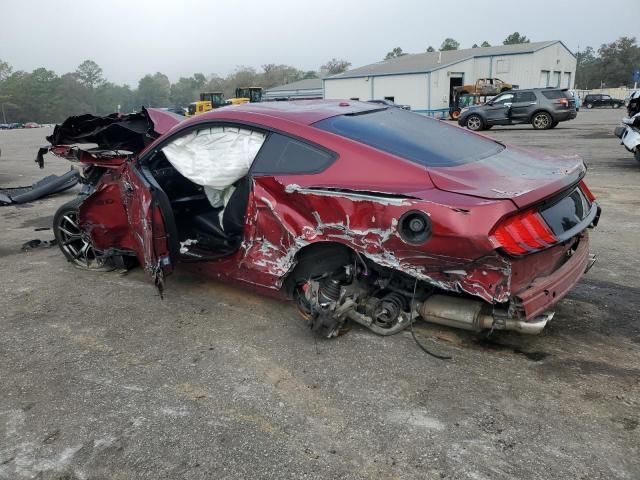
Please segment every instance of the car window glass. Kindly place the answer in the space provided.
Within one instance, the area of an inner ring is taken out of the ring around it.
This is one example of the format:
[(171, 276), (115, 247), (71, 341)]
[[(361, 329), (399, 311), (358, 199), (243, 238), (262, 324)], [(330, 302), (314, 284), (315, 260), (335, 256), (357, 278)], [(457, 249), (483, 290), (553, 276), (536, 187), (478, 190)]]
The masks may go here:
[(504, 147), (495, 141), (470, 133), (441, 121), (426, 116), (396, 108), (374, 110), (355, 115), (340, 115), (317, 122), (314, 126), (408, 160), (419, 165), (445, 167), (464, 164), (480, 160), (501, 151)]
[(334, 160), (336, 156), (331, 152), (278, 133), (271, 133), (255, 159), (252, 171), (253, 175), (264, 174), (296, 174), (317, 173), (327, 168)]
[(503, 104), (507, 102), (512, 102), (514, 95), (512, 94), (504, 94), (497, 97), (493, 101), (494, 104)]
[(602, 97), (600, 97), (604, 100), (608, 100), (612, 98), (608, 95), (602, 95)]
[(534, 93), (532, 92), (516, 92), (514, 95), (514, 102), (534, 102), (536, 101), (536, 97)]

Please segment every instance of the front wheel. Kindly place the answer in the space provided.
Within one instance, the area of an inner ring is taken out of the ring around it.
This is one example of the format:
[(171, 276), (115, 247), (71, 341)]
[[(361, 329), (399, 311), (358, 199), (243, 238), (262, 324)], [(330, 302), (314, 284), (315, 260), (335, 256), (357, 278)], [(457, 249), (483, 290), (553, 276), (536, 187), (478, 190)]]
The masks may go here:
[(533, 117), (531, 122), (534, 129), (547, 129), (551, 128), (553, 121), (551, 117), (548, 113), (544, 112), (537, 112)]
[(478, 131), (483, 130), (484, 126), (482, 118), (478, 115), (473, 114), (469, 116), (466, 121), (466, 127), (471, 130), (474, 131)]
[(76, 267), (87, 270), (100, 271), (112, 271), (115, 267), (113, 262), (100, 251), (94, 248), (89, 235), (82, 231), (79, 225), (79, 207), (84, 199), (81, 196), (59, 207), (54, 217), (53, 222), (53, 230), (56, 241), (59, 247), (69, 262), (73, 263)]
[(614, 103), (613, 108), (616, 109), (620, 108), (621, 105), (619, 104), (615, 104)]
[(587, 109), (591, 109), (593, 108), (593, 104), (589, 103), (586, 103), (585, 105)]

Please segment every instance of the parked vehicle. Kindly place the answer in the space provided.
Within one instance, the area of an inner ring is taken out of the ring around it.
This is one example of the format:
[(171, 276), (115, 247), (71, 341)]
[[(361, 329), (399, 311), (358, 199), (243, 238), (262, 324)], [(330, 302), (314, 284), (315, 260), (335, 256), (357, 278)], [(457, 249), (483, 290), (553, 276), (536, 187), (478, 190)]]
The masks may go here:
[(369, 103), (381, 105), (391, 107), (400, 108), (406, 110), (411, 110), (411, 107), (408, 105), (398, 104), (393, 101), (385, 99), (375, 99), (371, 100), (368, 100), (367, 103)]
[(28, 122), (23, 125), (23, 128), (39, 128), (42, 126), (34, 122)]
[(640, 91), (632, 93), (628, 107), (628, 112), (629, 116), (622, 119), (622, 125), (615, 129), (614, 134), (622, 140), (622, 145), (630, 152), (634, 154), (634, 158), (640, 163)]
[(508, 90), (517, 89), (519, 85), (514, 85), (503, 81), (497, 78), (481, 78), (476, 80), (475, 84), (464, 85), (460, 87), (461, 93), (483, 95), (496, 95)]
[(589, 94), (585, 96), (583, 103), (587, 109), (590, 109), (600, 107), (621, 108), (620, 107), (624, 106), (624, 100), (616, 99), (612, 98), (610, 95), (602, 94)]
[[(268, 102), (215, 110), (181, 122), (180, 117), (152, 109), (125, 116), (97, 118), (89, 115), (69, 118), (47, 138), (52, 145), (43, 150), (82, 164), (90, 192), (61, 207), (54, 217), (54, 234), (67, 260), (80, 267), (99, 270), (139, 262), (162, 292), (168, 275), (178, 266), (187, 267), (206, 277), (232, 282), (272, 295), (294, 299), (301, 314), (313, 330), (328, 338), (339, 334), (347, 321), (357, 322), (382, 335), (397, 333), (419, 316), (428, 321), (472, 330), (491, 329), (539, 333), (552, 316), (550, 309), (567, 294), (590, 265), (588, 226), (596, 226), (601, 209), (584, 182), (585, 165), (579, 157), (538, 155), (510, 147), (440, 121), (399, 109), (359, 102), (313, 101), (305, 102)], [(83, 149), (87, 143), (98, 143), (98, 149)]]
[(481, 94), (470, 94), (462, 91), (462, 87), (454, 87), (449, 108), (449, 115), (452, 120), (458, 120), (461, 114), (462, 110), (470, 107), (484, 104), (491, 100), (496, 94), (489, 95)]
[(535, 129), (546, 129), (555, 128), (559, 122), (567, 121), (575, 118), (577, 114), (574, 99), (567, 89), (547, 88), (517, 90), (504, 92), (481, 105), (473, 105), (462, 109), (458, 121), (459, 125), (465, 126), (471, 130), (477, 131), (490, 128), (495, 125), (509, 125), (527, 123), (531, 123)]

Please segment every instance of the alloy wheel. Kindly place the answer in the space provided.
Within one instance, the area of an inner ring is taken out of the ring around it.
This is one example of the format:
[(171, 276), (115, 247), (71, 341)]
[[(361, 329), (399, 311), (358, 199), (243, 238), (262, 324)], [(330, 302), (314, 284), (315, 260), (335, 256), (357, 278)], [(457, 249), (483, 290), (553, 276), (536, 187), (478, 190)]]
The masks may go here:
[(471, 130), (476, 131), (481, 129), (482, 124), (482, 120), (476, 115), (472, 115), (467, 119), (466, 126)]
[(114, 269), (103, 252), (94, 248), (90, 238), (80, 229), (78, 221), (78, 211), (68, 211), (59, 218), (58, 223), (55, 227), (58, 232), (58, 236), (59, 246), (70, 261), (80, 268), (91, 270), (109, 270)]
[(549, 116), (546, 114), (542, 113), (535, 115), (533, 122), (535, 128), (538, 129), (545, 129), (549, 127), (550, 125)]

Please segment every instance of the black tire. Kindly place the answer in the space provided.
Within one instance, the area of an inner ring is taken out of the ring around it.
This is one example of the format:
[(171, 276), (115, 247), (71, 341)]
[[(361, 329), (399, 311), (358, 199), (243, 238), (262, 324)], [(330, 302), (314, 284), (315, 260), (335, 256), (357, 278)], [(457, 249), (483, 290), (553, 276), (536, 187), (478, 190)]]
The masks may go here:
[(617, 109), (621, 107), (621, 105), (617, 103), (612, 106), (614, 107), (612, 108)]
[(636, 149), (634, 155), (635, 159), (640, 163), (640, 147), (636, 147)]
[(466, 118), (465, 126), (469, 129), (473, 131), (480, 131), (486, 128), (485, 122), (483, 120), (478, 114), (473, 114)]
[(554, 121), (554, 123), (553, 121), (549, 128), (552, 129), (556, 127), (559, 123), (558, 121)]
[(591, 103), (586, 103), (585, 106), (587, 109), (591, 109), (593, 108), (593, 104)]
[(551, 128), (553, 120), (550, 114), (546, 112), (541, 111), (537, 112), (532, 116), (531, 123), (534, 129), (541, 130), (545, 130)]
[(101, 251), (95, 250), (89, 237), (84, 234), (78, 226), (79, 208), (85, 197), (78, 197), (73, 200), (63, 205), (56, 211), (53, 221), (53, 230), (56, 242), (62, 252), (68, 261), (78, 268), (95, 271), (112, 271), (115, 267), (113, 261), (109, 258), (103, 256)]

